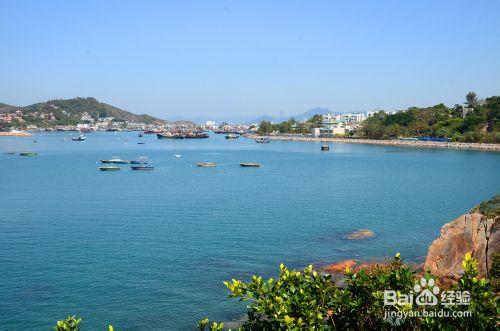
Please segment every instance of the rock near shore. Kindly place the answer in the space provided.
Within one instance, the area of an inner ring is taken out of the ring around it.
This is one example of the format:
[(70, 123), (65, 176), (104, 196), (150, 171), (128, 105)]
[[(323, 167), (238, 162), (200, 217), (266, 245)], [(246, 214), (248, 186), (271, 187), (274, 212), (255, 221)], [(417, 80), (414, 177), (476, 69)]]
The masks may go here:
[(425, 270), (429, 270), (433, 275), (455, 279), (460, 278), (463, 272), (462, 261), (466, 253), (470, 252), (474, 258), (478, 261), (478, 270), (480, 276), (487, 276), (492, 264), (494, 254), (499, 252), (500, 246), (500, 233), (498, 230), (500, 216), (488, 217), (481, 213), (477, 212), (473, 212), (463, 215), (441, 227), (441, 235), (433, 242), (429, 248), (427, 257), (424, 266)]

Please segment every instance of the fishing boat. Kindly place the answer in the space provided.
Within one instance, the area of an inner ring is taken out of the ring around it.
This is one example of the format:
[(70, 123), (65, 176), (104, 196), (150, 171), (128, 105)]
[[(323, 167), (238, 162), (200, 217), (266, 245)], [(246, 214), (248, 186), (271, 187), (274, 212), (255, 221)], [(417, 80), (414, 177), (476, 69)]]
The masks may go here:
[(115, 156), (111, 158), (113, 159), (105, 160), (100, 160), (101, 163), (106, 163), (123, 164), (129, 164), (130, 162), (131, 161), (120, 159), (122, 158), (116, 157)]
[(201, 131), (192, 131), (190, 132), (180, 132), (176, 133), (168, 132), (157, 133), (157, 138), (160, 139), (192, 139), (205, 138), (209, 138), (209, 134), (205, 132)]
[(131, 170), (154, 170), (154, 167), (151, 165), (133, 165), (135, 166), (131, 166)]
[(255, 142), (260, 143), (269, 143), (270, 141), (270, 139), (266, 137), (265, 138), (263, 137), (261, 138), (255, 139)]
[(86, 136), (84, 135), (80, 135), (77, 137), (73, 137), (72, 140), (75, 141), (84, 141), (86, 140)]
[(130, 163), (133, 164), (147, 164), (148, 162), (148, 161), (147, 157), (142, 156), (140, 157), (136, 160), (131, 160)]
[(101, 171), (114, 171), (121, 170), (121, 168), (117, 166), (112, 165), (108, 165), (106, 166), (100, 166), (98, 169)]
[(249, 163), (243, 162), (245, 163), (240, 163), (238, 164), (242, 167), (261, 167), (261, 164), (259, 163)]
[(158, 139), (174, 139), (174, 135), (170, 132), (165, 132), (161, 133), (156, 133)]
[(201, 163), (196, 163), (196, 166), (199, 167), (215, 167), (216, 165), (216, 163), (212, 162), (199, 162)]
[(239, 135), (235, 134), (227, 134), (226, 136), (225, 134), (225, 139), (235, 139), (239, 138)]
[(20, 155), (23, 156), (36, 156), (39, 154), (36, 152), (21, 152)]

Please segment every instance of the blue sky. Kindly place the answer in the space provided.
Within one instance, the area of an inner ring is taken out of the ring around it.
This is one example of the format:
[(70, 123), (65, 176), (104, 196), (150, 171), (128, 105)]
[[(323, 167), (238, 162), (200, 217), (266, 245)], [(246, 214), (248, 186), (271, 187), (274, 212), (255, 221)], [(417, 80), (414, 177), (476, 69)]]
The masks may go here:
[(186, 116), (286, 115), (299, 113), (315, 107), (327, 107), (334, 111), (365, 111), (375, 109), (400, 109), (415, 105), (422, 106), (443, 102), (451, 105), (461, 101), (469, 90), (475, 90), (481, 98), (500, 93), (500, 0), (299, 1), (54, 1), (0, 0), (0, 102), (23, 105), (54, 98), (69, 98), (77, 96), (93, 96), (100, 100), (137, 113), (148, 113), (165, 118), (175, 115)]

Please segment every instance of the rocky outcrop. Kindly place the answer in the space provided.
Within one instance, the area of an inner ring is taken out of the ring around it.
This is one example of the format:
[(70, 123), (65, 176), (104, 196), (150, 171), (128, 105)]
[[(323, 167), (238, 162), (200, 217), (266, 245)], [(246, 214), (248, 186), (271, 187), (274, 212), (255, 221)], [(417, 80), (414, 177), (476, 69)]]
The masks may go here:
[(435, 276), (447, 277), (456, 279), (461, 277), (463, 272), (462, 265), (462, 261), (466, 253), (470, 252), (474, 258), (478, 261), (478, 271), (481, 276), (487, 276), (492, 264), (494, 253), (499, 253), (500, 245), (500, 231), (498, 231), (500, 216), (490, 218), (478, 212), (471, 212), (473, 213), (463, 215), (452, 221), (446, 224), (442, 227), (440, 236), (433, 242), (429, 248), (427, 257), (424, 266), (425, 270), (429, 270)]
[(364, 229), (360, 229), (347, 235), (346, 238), (350, 240), (357, 240), (369, 238), (374, 236), (374, 232), (372, 230)]

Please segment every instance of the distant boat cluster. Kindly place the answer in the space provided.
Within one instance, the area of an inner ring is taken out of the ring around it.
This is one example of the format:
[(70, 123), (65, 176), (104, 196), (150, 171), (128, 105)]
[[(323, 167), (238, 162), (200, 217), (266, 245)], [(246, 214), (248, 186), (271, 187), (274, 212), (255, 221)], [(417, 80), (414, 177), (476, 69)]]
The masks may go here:
[(110, 159), (104, 160), (100, 160), (100, 162), (107, 165), (100, 166), (98, 169), (102, 171), (114, 171), (121, 170), (121, 168), (115, 164), (131, 164), (131, 170), (139, 171), (139, 170), (143, 171), (154, 170), (154, 166), (150, 165), (147, 157), (140, 157), (136, 160), (124, 160), (115, 156)]

